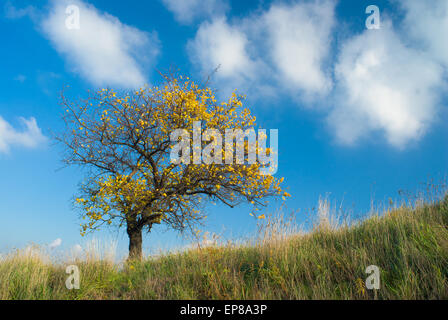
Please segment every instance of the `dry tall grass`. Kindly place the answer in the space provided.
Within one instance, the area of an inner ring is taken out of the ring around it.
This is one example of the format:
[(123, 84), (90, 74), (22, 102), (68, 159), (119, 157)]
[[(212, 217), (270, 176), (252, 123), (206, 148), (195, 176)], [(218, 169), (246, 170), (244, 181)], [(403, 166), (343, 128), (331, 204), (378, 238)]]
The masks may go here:
[[(12, 253), (2, 258), (0, 264), (0, 299), (375, 299), (448, 299), (448, 197), (441, 201), (409, 206), (401, 205), (354, 225), (343, 224), (335, 225), (338, 219), (332, 219), (329, 201), (320, 199), (320, 221), (311, 233), (300, 232), (289, 216), (268, 217), (261, 226), (256, 241), (248, 244), (221, 243), (217, 241), (183, 251), (149, 258), (142, 262), (116, 264), (112, 253), (98, 254), (98, 243), (91, 246), (91, 252), (56, 263), (51, 261), (47, 254), (34, 247)], [(365, 288), (366, 268), (370, 265), (377, 265), (381, 271), (381, 288), (375, 292)], [(81, 273), (80, 290), (66, 290), (65, 283), (68, 276), (65, 272), (66, 264), (77, 264)]]

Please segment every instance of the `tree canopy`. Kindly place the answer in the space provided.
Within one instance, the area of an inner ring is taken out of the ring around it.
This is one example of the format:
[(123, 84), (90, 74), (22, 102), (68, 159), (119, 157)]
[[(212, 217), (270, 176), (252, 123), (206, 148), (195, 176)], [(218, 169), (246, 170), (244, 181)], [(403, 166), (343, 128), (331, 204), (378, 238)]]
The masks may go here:
[[(63, 92), (61, 100), (65, 110), (63, 118), (67, 129), (58, 139), (65, 146), (66, 154), (64, 158), (65, 163), (89, 168), (86, 178), (80, 186), (76, 201), (83, 213), (82, 235), (106, 225), (125, 226), (130, 239), (130, 257), (142, 257), (142, 231), (146, 228), (149, 232), (154, 224), (165, 224), (169, 227), (181, 231), (188, 229), (194, 231), (196, 225), (206, 218), (203, 208), (208, 201), (222, 202), (231, 208), (245, 201), (259, 207), (265, 205), (267, 196), (290, 196), (280, 187), (282, 180), (260, 170), (267, 165), (261, 161), (241, 163), (236, 157), (229, 162), (229, 153), (215, 148), (220, 142), (215, 135), (206, 134), (201, 140), (201, 147), (208, 150), (209, 157), (223, 161), (194, 161), (199, 151), (193, 148), (191, 154), (181, 150), (175, 151), (183, 160), (173, 159), (173, 147), (182, 139), (192, 137), (178, 136), (173, 142), (173, 133), (180, 129), (188, 133), (197, 125), (205, 132), (223, 132), (227, 129), (248, 130), (256, 128), (256, 119), (247, 108), (243, 107), (244, 98), (235, 93), (226, 101), (218, 103), (213, 90), (208, 87), (199, 86), (189, 79), (179, 76), (167, 78), (162, 86), (146, 87), (130, 92), (118, 92), (112, 89), (104, 89), (89, 93), (87, 98), (70, 101)], [(269, 155), (273, 150), (256, 143), (257, 152)], [(249, 157), (250, 147), (249, 141), (243, 140), (244, 155)], [(234, 139), (232, 154), (238, 150), (238, 141)]]

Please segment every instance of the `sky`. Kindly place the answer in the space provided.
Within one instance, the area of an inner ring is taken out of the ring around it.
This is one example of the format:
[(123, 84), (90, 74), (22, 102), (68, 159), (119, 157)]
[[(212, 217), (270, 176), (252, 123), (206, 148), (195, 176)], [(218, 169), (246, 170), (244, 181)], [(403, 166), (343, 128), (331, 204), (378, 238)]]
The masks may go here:
[[(64, 87), (72, 97), (82, 97), (90, 89), (104, 88), (133, 89), (145, 85), (156, 85), (162, 80), (159, 74), (174, 67), (200, 82), (212, 74), (210, 85), (222, 100), (236, 89), (247, 96), (245, 103), (256, 116), (261, 129), (279, 129), (279, 169), (275, 176), (285, 177), (285, 188), (293, 196), (286, 201), (272, 201), (264, 212), (296, 212), (298, 224), (308, 223), (320, 197), (328, 197), (333, 205), (341, 206), (354, 217), (363, 217), (376, 204), (399, 198), (399, 189), (414, 194), (432, 180), (442, 182), (447, 172), (448, 36), (448, 1), (390, 0), (295, 0), (285, 1), (179, 0), (128, 1), (84, 0), (14, 0), (0, 3), (0, 222), (0, 253), (34, 243), (46, 246), (51, 250), (79, 250), (94, 238), (104, 242), (116, 242), (119, 254), (125, 254), (128, 244), (124, 230), (104, 230), (83, 238), (80, 234), (80, 212), (73, 209), (72, 199), (83, 176), (81, 168), (63, 168), (61, 146), (54, 143), (53, 136), (63, 129), (59, 96)], [(246, 205), (232, 209), (217, 205), (209, 205), (209, 218), (203, 230), (218, 234), (225, 239), (244, 238), (256, 231), (257, 224)], [(187, 240), (160, 226), (144, 237), (144, 251), (151, 252), (185, 246)]]

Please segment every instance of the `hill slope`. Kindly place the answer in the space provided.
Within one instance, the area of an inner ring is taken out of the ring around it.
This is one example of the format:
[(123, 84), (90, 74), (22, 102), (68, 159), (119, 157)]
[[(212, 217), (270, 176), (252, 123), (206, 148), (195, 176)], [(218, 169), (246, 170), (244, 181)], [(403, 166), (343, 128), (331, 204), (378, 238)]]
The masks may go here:
[[(373, 217), (353, 227), (334, 230), (320, 230), (309, 234), (290, 237), (286, 240), (266, 242), (255, 246), (232, 246), (210, 247), (149, 259), (141, 263), (127, 264), (122, 269), (110, 262), (91, 259), (55, 264), (48, 262), (38, 254), (18, 252), (3, 259), (0, 263), (0, 299), (448, 299), (448, 198), (435, 205), (426, 205), (415, 209), (401, 208), (386, 213), (381, 217)], [(80, 290), (67, 290), (65, 286), (67, 275), (64, 270), (67, 264), (77, 264), (81, 273)], [(378, 265), (381, 275), (380, 290), (367, 290), (365, 286), (366, 275), (365, 270), (368, 265)]]

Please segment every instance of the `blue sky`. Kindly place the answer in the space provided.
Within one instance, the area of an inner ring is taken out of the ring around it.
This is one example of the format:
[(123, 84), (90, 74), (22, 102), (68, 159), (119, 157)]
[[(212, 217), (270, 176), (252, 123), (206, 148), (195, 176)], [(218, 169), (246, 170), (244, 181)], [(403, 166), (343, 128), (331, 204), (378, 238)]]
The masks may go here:
[[(291, 198), (285, 202), (286, 211), (313, 208), (321, 195), (330, 194), (331, 200), (344, 206), (358, 216), (369, 210), (371, 202), (397, 198), (399, 189), (415, 192), (430, 179), (441, 179), (447, 172), (447, 127), (448, 1), (442, 0), (428, 2), (407, 0), (273, 1), (180, 0), (128, 1), (17, 1), (4, 1), (0, 10), (0, 34), (2, 41), (0, 58), (0, 252), (32, 243), (47, 244), (61, 238), (61, 251), (87, 241), (79, 235), (79, 214), (71, 208), (71, 200), (82, 177), (82, 171), (76, 168), (61, 168), (61, 150), (51, 140), (52, 133), (62, 129), (58, 100), (61, 89), (69, 84), (72, 97), (81, 96), (89, 89), (102, 87), (131, 88), (160, 81), (157, 71), (166, 71), (173, 66), (200, 81), (220, 65), (210, 84), (224, 97), (236, 87), (247, 96), (247, 101), (262, 128), (279, 129), (279, 176), (283, 176)], [(231, 209), (211, 205), (207, 230), (235, 238), (246, 236), (255, 230), (255, 223), (247, 207)], [(147, 251), (184, 245), (182, 239), (160, 227), (145, 238), (144, 247)], [(123, 232), (103, 230), (93, 236), (102, 240), (117, 239), (120, 253), (126, 253), (127, 239)], [(366, 28), (366, 7), (373, 4), (380, 9), (380, 29)], [(66, 27), (68, 5), (79, 7), (79, 30)], [(273, 201), (266, 212), (274, 212), (282, 203)], [(298, 213), (299, 224), (310, 216)]]

